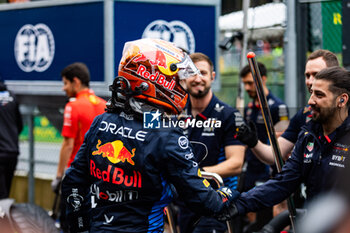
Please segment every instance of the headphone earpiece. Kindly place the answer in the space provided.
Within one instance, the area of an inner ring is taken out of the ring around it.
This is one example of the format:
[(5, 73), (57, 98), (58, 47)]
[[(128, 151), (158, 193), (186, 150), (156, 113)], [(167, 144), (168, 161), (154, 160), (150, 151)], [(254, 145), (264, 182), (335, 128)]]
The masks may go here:
[(344, 102), (344, 98), (340, 98), (340, 103), (343, 103)]

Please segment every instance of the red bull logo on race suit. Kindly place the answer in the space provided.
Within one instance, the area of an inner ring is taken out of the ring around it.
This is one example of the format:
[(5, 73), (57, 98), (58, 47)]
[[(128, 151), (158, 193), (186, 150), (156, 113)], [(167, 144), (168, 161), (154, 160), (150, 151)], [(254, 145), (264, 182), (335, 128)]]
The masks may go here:
[(112, 142), (108, 142), (102, 145), (101, 144), (101, 140), (98, 140), (96, 147), (97, 150), (92, 152), (92, 155), (102, 155), (102, 157), (106, 157), (110, 162), (115, 164), (121, 162), (123, 162), (123, 164), (126, 160), (130, 165), (135, 165), (134, 160), (133, 162), (132, 157), (134, 157), (136, 148), (132, 148), (131, 153), (124, 145), (122, 141), (118, 140)]

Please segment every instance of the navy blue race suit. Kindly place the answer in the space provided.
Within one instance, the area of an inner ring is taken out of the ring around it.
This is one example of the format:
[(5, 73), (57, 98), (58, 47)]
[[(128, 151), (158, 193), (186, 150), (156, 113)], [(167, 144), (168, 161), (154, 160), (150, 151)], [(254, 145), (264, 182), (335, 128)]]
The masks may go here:
[(246, 193), (242, 193), (241, 197), (237, 200), (236, 205), (239, 213), (242, 214), (252, 211), (256, 211), (264, 207), (269, 207), (281, 202), (293, 193), (303, 181), (307, 187), (306, 192), (308, 201), (317, 195), (333, 188), (336, 182), (337, 173), (345, 168), (345, 160), (349, 159), (350, 154), (349, 150), (350, 146), (350, 117), (347, 117), (343, 124), (328, 136), (323, 136), (323, 132), (321, 124), (311, 121), (303, 126), (291, 156), (284, 165), (281, 173), (277, 174), (276, 177), (270, 180), (263, 185), (258, 186)]
[[(267, 181), (270, 177), (270, 166), (266, 165), (259, 160), (250, 149), (247, 149), (245, 157), (245, 160), (247, 167), (244, 178), (244, 186), (243, 190), (247, 191), (255, 186), (257, 181)], [(262, 143), (269, 144), (269, 140), (261, 110), (260, 105), (255, 105), (254, 101), (249, 103), (247, 107), (245, 107), (244, 112), (244, 117), (245, 121), (254, 121), (257, 131), (258, 138)], [(288, 120), (288, 109), (285, 103), (281, 100), (273, 95), (270, 91), (266, 97), (270, 110), (272, 119), (271, 119), (274, 125), (280, 121), (284, 120)]]
[(144, 128), (142, 122), (134, 119), (132, 115), (121, 114), (105, 113), (96, 117), (85, 137), (84, 142), (71, 166), (67, 171), (62, 186), (62, 192), (67, 201), (68, 215), (72, 229), (75, 232), (90, 228), (90, 232), (163, 232), (163, 208), (170, 203), (172, 196), (172, 184), (177, 192), (191, 209), (203, 215), (212, 215), (221, 212), (228, 203), (220, 194), (211, 188), (208, 181), (202, 178), (196, 162), (195, 162), (191, 145), (180, 129), (174, 128), (164, 128), (154, 129)]
[[(200, 167), (213, 166), (226, 160), (225, 149), (226, 146), (235, 145), (243, 145), (239, 140), (235, 139), (236, 128), (243, 124), (243, 118), (239, 111), (233, 108), (221, 101), (214, 95), (213, 95), (206, 109), (195, 117), (192, 116), (192, 110), (191, 102), (188, 101), (185, 109), (186, 115), (188, 121), (194, 120), (196, 121), (221, 122), (220, 127), (215, 127), (215, 125), (209, 125), (209, 127), (188, 127), (184, 131), (185, 135), (187, 135), (192, 144), (195, 155)], [(213, 232), (214, 228), (218, 232), (222, 232), (226, 231), (227, 227), (225, 223), (220, 222), (213, 218), (203, 217), (196, 226), (195, 232)], [(185, 232), (189, 231), (191, 227), (197, 219), (197, 216), (186, 208), (181, 201), (176, 201), (176, 204), (179, 205), (180, 209), (179, 223), (181, 232)], [(223, 177), (224, 185), (234, 190), (237, 189), (238, 176)], [(198, 142), (203, 143), (204, 145), (196, 143)], [(206, 153), (207, 152), (207, 157), (203, 157)]]

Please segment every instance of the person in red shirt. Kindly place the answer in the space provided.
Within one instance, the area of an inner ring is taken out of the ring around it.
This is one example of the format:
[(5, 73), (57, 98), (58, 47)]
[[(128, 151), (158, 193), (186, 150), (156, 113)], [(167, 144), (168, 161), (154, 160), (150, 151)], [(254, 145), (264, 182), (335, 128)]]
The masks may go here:
[(106, 101), (103, 99), (95, 95), (93, 91), (89, 87), (90, 75), (88, 67), (83, 63), (78, 62), (69, 65), (62, 70), (61, 73), (63, 84), (63, 89), (69, 98), (69, 102), (65, 105), (63, 127), (62, 132), (63, 142), (61, 147), (59, 161), (57, 169), (56, 178), (51, 184), (53, 191), (57, 193), (59, 192), (61, 180), (66, 168), (68, 168), (73, 161), (75, 156), (83, 142), (84, 137), (90, 126), (94, 118), (98, 115), (104, 113), (106, 106)]

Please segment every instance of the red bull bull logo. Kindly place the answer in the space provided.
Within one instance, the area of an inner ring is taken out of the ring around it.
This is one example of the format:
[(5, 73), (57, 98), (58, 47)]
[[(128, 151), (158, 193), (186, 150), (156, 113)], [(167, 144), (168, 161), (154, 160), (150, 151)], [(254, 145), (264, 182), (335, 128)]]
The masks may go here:
[(158, 50), (154, 55), (154, 53), (153, 51), (140, 53), (137, 55), (139, 56), (134, 59), (134, 62), (145, 61), (148, 59), (151, 65), (155, 66), (159, 66), (165, 68), (163, 69), (167, 69), (167, 61), (165, 56), (164, 53)]
[(131, 153), (124, 145), (122, 141), (118, 140), (112, 142), (108, 142), (102, 145), (101, 144), (101, 140), (98, 140), (96, 147), (97, 150), (92, 152), (92, 155), (102, 155), (102, 157), (106, 157), (110, 162), (115, 164), (121, 162), (123, 162), (123, 164), (126, 160), (130, 165), (135, 165), (134, 160), (133, 162), (132, 157), (134, 157), (136, 148), (132, 148)]

